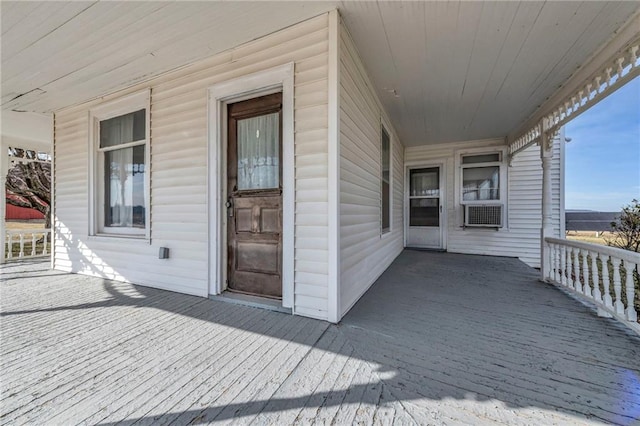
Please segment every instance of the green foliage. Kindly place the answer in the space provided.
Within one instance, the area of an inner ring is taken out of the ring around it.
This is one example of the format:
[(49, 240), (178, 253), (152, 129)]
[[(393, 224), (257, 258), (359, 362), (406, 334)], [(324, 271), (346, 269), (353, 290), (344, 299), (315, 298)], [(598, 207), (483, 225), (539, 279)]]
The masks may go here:
[(614, 235), (613, 239), (608, 240), (607, 245), (631, 251), (640, 252), (640, 203), (637, 199), (633, 199), (631, 204), (623, 208), (617, 221), (611, 222), (612, 231)]

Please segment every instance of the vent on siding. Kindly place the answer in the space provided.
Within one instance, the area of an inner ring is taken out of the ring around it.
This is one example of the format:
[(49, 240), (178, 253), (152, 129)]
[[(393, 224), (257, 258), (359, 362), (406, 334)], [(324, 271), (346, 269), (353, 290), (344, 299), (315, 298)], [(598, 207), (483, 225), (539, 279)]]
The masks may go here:
[(503, 207), (501, 204), (481, 205), (469, 204), (465, 204), (464, 227), (502, 227), (502, 219), (503, 215), (502, 211)]

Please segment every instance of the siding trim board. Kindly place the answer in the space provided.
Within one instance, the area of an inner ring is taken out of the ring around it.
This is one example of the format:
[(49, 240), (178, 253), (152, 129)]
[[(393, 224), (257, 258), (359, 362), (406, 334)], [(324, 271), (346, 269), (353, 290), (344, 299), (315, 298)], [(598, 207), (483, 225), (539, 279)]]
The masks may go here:
[(328, 254), (328, 269), (327, 318), (330, 322), (337, 323), (340, 319), (340, 263), (341, 259), (340, 244), (340, 229), (339, 225), (340, 209), (340, 128), (339, 124), (340, 104), (339, 90), (340, 86), (340, 71), (339, 67), (340, 55), (340, 33), (341, 29), (339, 15), (336, 9), (329, 13), (329, 42), (328, 65)]

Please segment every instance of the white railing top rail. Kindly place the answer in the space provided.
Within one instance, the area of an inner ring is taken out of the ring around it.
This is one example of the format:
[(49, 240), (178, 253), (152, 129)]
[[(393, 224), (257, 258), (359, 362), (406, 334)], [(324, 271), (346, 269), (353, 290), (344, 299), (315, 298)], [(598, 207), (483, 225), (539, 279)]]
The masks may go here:
[(39, 234), (50, 233), (52, 229), (30, 229), (24, 228), (26, 229), (8, 229), (4, 231), (8, 234), (16, 235), (23, 234)]
[(547, 243), (558, 244), (599, 253), (612, 257), (618, 258), (622, 260), (638, 264), (640, 261), (640, 253), (609, 246), (564, 239), (560, 239), (548, 237), (544, 239)]

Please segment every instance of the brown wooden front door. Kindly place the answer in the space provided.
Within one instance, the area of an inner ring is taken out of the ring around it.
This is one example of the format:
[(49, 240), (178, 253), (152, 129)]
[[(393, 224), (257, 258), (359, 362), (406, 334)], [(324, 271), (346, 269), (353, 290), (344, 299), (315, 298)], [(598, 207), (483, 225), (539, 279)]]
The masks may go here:
[(227, 231), (228, 253), (228, 290), (274, 298), (282, 298), (282, 135), (282, 94), (278, 93), (228, 105), (228, 163), (227, 208), (228, 222)]

